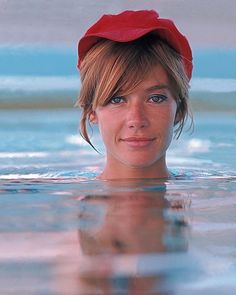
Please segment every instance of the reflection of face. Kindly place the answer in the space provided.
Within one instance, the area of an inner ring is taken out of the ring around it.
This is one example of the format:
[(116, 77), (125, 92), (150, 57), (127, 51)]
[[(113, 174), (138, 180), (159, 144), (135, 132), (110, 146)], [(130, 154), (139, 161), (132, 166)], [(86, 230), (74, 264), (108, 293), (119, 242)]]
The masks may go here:
[[(157, 65), (134, 90), (133, 92), (125, 96), (117, 96), (111, 99), (107, 105), (97, 107), (91, 121), (98, 124), (106, 148), (107, 156), (107, 169), (111, 175), (123, 167), (140, 169), (153, 168), (155, 172), (159, 171), (159, 177), (165, 177), (166, 170), (165, 161), (165, 153), (171, 141), (176, 112), (176, 103), (171, 93), (167, 75), (162, 66)], [(152, 175), (148, 177), (158, 177), (155, 173)]]
[[(80, 232), (81, 238), (80, 240), (83, 245), (84, 240), (88, 242), (84, 248), (84, 252), (92, 255), (96, 254), (100, 254), (104, 252), (110, 253), (137, 253), (162, 252), (166, 250), (163, 241), (163, 233), (167, 225), (167, 221), (163, 219), (162, 210), (168, 207), (168, 203), (165, 199), (160, 197), (160, 193), (153, 196), (153, 193), (143, 192), (137, 192), (135, 193), (125, 193), (125, 195), (121, 193), (117, 193), (111, 197), (107, 204), (108, 205), (105, 218), (103, 223), (99, 230), (88, 232)], [(101, 203), (103, 199), (91, 200), (88, 202), (95, 205)]]
[[(83, 265), (87, 265), (82, 273), (80, 282), (85, 290), (90, 290), (90, 288), (96, 288), (93, 290), (101, 290), (102, 294), (113, 294), (113, 290), (125, 284), (125, 288), (132, 294), (149, 294), (149, 290), (159, 285), (166, 280), (164, 276), (158, 274), (154, 275), (139, 275), (140, 270), (137, 266), (140, 259), (144, 255), (169, 251), (165, 241), (166, 235), (171, 227), (170, 223), (164, 216), (164, 211), (170, 207), (170, 203), (164, 198), (165, 192), (165, 188), (158, 191), (146, 191), (118, 192), (105, 196), (92, 196), (82, 201), (90, 205), (88, 208), (104, 205), (106, 209), (105, 217), (102, 224), (93, 228), (85, 229), (79, 231), (79, 240), (84, 256)], [(181, 247), (170, 249), (175, 251), (186, 250), (184, 242)], [(116, 271), (125, 271), (126, 275), (120, 276), (116, 276)], [(94, 216), (85, 212), (85, 220), (90, 218), (93, 220)], [(133, 269), (137, 273), (131, 273), (126, 273), (128, 269)], [(178, 239), (181, 239), (181, 234), (178, 234)], [(117, 266), (116, 261), (120, 262)], [(172, 239), (173, 246), (174, 247), (174, 243)]]

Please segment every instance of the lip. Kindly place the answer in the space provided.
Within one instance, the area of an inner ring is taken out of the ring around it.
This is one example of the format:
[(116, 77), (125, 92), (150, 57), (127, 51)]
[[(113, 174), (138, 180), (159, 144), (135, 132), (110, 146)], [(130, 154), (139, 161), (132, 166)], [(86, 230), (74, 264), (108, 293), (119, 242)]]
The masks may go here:
[(139, 137), (127, 137), (129, 138), (124, 138), (120, 140), (123, 142), (125, 142), (128, 146), (133, 147), (145, 147), (151, 144), (152, 144), (152, 143), (155, 139), (156, 138)]

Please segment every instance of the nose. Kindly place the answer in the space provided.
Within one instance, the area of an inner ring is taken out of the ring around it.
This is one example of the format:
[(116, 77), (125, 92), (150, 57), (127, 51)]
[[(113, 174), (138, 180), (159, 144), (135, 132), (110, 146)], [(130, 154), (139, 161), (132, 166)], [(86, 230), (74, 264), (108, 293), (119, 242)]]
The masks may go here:
[(130, 105), (127, 116), (127, 124), (128, 128), (136, 129), (140, 129), (144, 128), (148, 126), (148, 117), (145, 110), (144, 106), (142, 104), (136, 103), (137, 104)]

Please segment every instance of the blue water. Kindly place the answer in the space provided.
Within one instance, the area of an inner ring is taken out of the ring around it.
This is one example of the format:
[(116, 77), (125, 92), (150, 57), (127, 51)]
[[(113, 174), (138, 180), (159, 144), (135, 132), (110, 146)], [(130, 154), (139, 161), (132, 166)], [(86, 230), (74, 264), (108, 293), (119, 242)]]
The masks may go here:
[(12, 47), (4, 46), (0, 47), (0, 75), (29, 76), (61, 76), (74, 75), (76, 74), (77, 54), (76, 48), (66, 47), (45, 47), (23, 46), (17, 45), (19, 46)]
[[(77, 47), (43, 47), (18, 45), (14, 47), (4, 46), (0, 46), (0, 75), (4, 76), (11, 75), (18, 76), (16, 75), (35, 76), (67, 76), (76, 75), (77, 71), (76, 67), (77, 63)], [(236, 64), (236, 49), (229, 49), (213, 48), (205, 49), (193, 48), (194, 69), (193, 76), (194, 77), (227, 78), (236, 79), (236, 68), (232, 66)]]
[[(75, 51), (69, 48), (33, 48), (17, 47), (0, 49), (0, 166), (0, 294), (136, 294), (140, 295), (155, 294), (205, 294), (219, 294), (234, 295), (236, 291), (236, 171), (236, 139), (235, 66), (235, 50), (194, 50), (196, 64), (191, 95), (198, 103), (198, 111), (194, 112), (195, 126), (193, 134), (185, 131), (178, 141), (174, 140), (167, 154), (168, 167), (173, 173), (173, 178), (165, 181), (152, 180), (116, 181), (98, 181), (94, 178), (100, 173), (104, 164), (104, 149), (97, 129), (93, 131), (92, 141), (101, 153), (97, 153), (85, 143), (78, 134), (80, 111), (72, 107), (79, 88)], [(67, 108), (47, 108), (47, 102), (68, 99)], [(32, 101), (42, 102), (42, 109), (35, 106)], [(24, 100), (24, 110), (20, 104)]]

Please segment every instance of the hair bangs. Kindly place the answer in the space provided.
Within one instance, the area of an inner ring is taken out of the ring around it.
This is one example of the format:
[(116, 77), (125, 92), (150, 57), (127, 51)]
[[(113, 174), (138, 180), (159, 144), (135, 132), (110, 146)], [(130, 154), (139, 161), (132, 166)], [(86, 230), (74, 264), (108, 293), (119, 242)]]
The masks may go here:
[(150, 50), (148, 47), (144, 48), (142, 43), (138, 42), (137, 43), (134, 51), (134, 42), (130, 43), (130, 42), (121, 44), (112, 42), (110, 41), (106, 41), (109, 51), (106, 57), (103, 61), (103, 66), (100, 70), (99, 76), (100, 78), (97, 85), (96, 90), (94, 97), (93, 104), (93, 109), (95, 109), (98, 105), (102, 106), (107, 104), (111, 98), (118, 95), (122, 95), (122, 96), (130, 94), (142, 81), (147, 74), (151, 71), (154, 66), (160, 63), (154, 51)]

